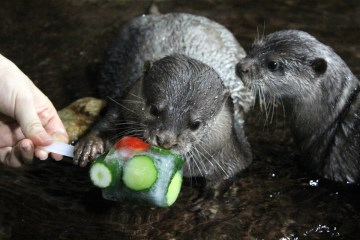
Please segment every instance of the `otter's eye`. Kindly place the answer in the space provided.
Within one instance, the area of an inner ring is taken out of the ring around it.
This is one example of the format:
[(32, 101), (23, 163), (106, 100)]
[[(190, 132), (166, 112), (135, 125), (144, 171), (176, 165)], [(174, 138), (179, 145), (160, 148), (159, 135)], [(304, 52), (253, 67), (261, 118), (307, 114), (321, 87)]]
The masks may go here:
[(161, 115), (161, 111), (157, 106), (153, 105), (151, 105), (149, 111), (150, 114), (157, 117)]
[(199, 128), (201, 124), (202, 123), (198, 120), (194, 120), (196, 121), (191, 122), (189, 127), (190, 127), (191, 130), (194, 131), (198, 129), (199, 129)]
[(267, 66), (270, 71), (275, 71), (279, 69), (279, 65), (280, 65), (278, 62), (274, 61), (269, 61)]

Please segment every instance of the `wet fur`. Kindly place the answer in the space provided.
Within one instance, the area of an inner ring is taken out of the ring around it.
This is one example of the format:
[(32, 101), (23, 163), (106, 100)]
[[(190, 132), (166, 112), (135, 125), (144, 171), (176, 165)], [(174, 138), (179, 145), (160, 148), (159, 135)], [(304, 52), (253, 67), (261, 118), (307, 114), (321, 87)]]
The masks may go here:
[[(100, 91), (111, 98), (110, 105), (107, 113), (84, 139), (80, 140), (76, 146), (75, 163), (85, 166), (87, 162), (92, 161), (96, 154), (103, 152), (110, 147), (116, 139), (123, 135), (133, 135), (143, 138), (152, 144), (172, 149), (183, 155), (187, 159), (183, 175), (190, 177), (202, 176), (206, 178), (211, 185), (220, 179), (230, 178), (251, 163), (251, 150), (243, 131), (242, 119), (233, 120), (234, 103), (226, 90), (236, 80), (235, 64), (245, 53), (230, 33), (225, 28), (207, 19), (187, 14), (166, 14), (164, 15), (152, 15), (136, 18), (126, 25), (108, 53), (101, 75)], [(248, 107), (251, 98), (245, 102), (238, 98), (235, 103), (239, 112)], [(197, 120), (201, 120), (199, 128), (192, 131), (191, 127)], [(242, 84), (235, 84), (241, 90)]]
[[(120, 110), (123, 120), (130, 119), (143, 127), (143, 131), (138, 136), (143, 138), (152, 144), (168, 148), (184, 156), (186, 163), (184, 169), (184, 175), (188, 177), (197, 176), (216, 179), (226, 179), (248, 166), (251, 160), (250, 149), (245, 137), (239, 143), (233, 130), (232, 102), (227, 94), (220, 78), (216, 72), (208, 66), (200, 62), (182, 55), (172, 55), (155, 62), (147, 70), (141, 83), (134, 86), (130, 92), (120, 104)], [(191, 129), (192, 121), (201, 121), (199, 129)], [(150, 112), (154, 105), (157, 109), (156, 114)], [(133, 104), (137, 99), (145, 99), (137, 104)], [(161, 139), (160, 143), (157, 137)]]
[(286, 30), (273, 33), (254, 42), (247, 56), (239, 62), (236, 68), (237, 74), (247, 86), (251, 88), (254, 93), (258, 94), (263, 104), (270, 101), (282, 103), (289, 118), (294, 138), (302, 154), (302, 161), (309, 169), (326, 178), (337, 181), (348, 182), (359, 182), (360, 172), (360, 115), (359, 82), (343, 60), (329, 47), (323, 44), (307, 33), (294, 30)]

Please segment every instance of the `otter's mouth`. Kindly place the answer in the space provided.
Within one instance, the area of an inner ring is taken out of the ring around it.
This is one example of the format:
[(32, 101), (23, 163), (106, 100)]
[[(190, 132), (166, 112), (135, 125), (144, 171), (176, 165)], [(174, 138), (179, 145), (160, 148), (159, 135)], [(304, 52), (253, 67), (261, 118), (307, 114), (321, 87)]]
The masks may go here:
[(242, 83), (243, 83), (245, 87), (249, 88), (253, 85), (253, 81), (252, 80), (248, 78), (243, 76), (244, 75), (239, 75), (241, 76), (238, 76)]
[(268, 88), (264, 83), (260, 81), (255, 79), (251, 79), (247, 77), (240, 77), (240, 79), (243, 83), (246, 88), (247, 87), (254, 97), (259, 96), (266, 97), (264, 98), (270, 97), (269, 93)]
[(154, 140), (157, 138), (147, 138), (147, 143), (148, 141), (151, 145), (169, 150), (174, 153), (183, 157), (190, 152), (191, 152), (191, 148), (189, 148), (178, 142), (177, 143), (170, 146), (167, 144), (162, 144), (158, 142), (160, 141)]

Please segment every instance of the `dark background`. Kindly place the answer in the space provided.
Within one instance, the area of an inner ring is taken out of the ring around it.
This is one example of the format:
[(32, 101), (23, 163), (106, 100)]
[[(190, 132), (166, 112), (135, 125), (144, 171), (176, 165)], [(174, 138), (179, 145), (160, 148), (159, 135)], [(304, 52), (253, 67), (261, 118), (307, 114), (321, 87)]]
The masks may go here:
[[(281, 111), (271, 124), (265, 124), (261, 116), (254, 112), (247, 123), (247, 133), (253, 147), (255, 159), (250, 168), (239, 175), (221, 201), (210, 199), (195, 205), (193, 203), (199, 193), (195, 185), (185, 185), (176, 204), (168, 209), (158, 209), (105, 201), (89, 181), (87, 171), (63, 162), (36, 162), (34, 166), (17, 170), (0, 168), (0, 239), (204, 239), (358, 239), (360, 232), (359, 205), (360, 199), (358, 186), (344, 185), (329, 182), (310, 174), (296, 163), (297, 155), (293, 148)], [(104, 52), (121, 25), (133, 17), (143, 14), (149, 5), (149, 1), (91, 0), (2, 0), (0, 6), (0, 52), (18, 65), (60, 109), (77, 99), (86, 96), (96, 96), (96, 73)], [(185, 12), (206, 16), (224, 25), (233, 32), (245, 50), (250, 46), (258, 31), (267, 34), (276, 30), (294, 28), (306, 31), (333, 48), (348, 64), (356, 76), (360, 76), (360, 1), (303, 1), (297, 0), (277, 1), (231, 0), (225, 1), (194, 1), (157, 1), (160, 12)]]

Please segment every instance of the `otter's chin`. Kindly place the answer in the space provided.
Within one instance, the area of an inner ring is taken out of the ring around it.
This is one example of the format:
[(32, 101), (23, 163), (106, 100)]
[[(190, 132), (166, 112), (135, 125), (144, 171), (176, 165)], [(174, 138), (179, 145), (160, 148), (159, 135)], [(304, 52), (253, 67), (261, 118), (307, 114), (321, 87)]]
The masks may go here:
[(272, 96), (271, 91), (267, 85), (260, 81), (256, 80), (246, 80), (245, 79), (244, 84), (247, 88), (251, 90), (251, 91), (254, 95), (261, 94), (265, 97), (267, 97)]
[(250, 79), (246, 78), (240, 78), (240, 80), (241, 80), (245, 87), (250, 88), (253, 84), (253, 83)]

